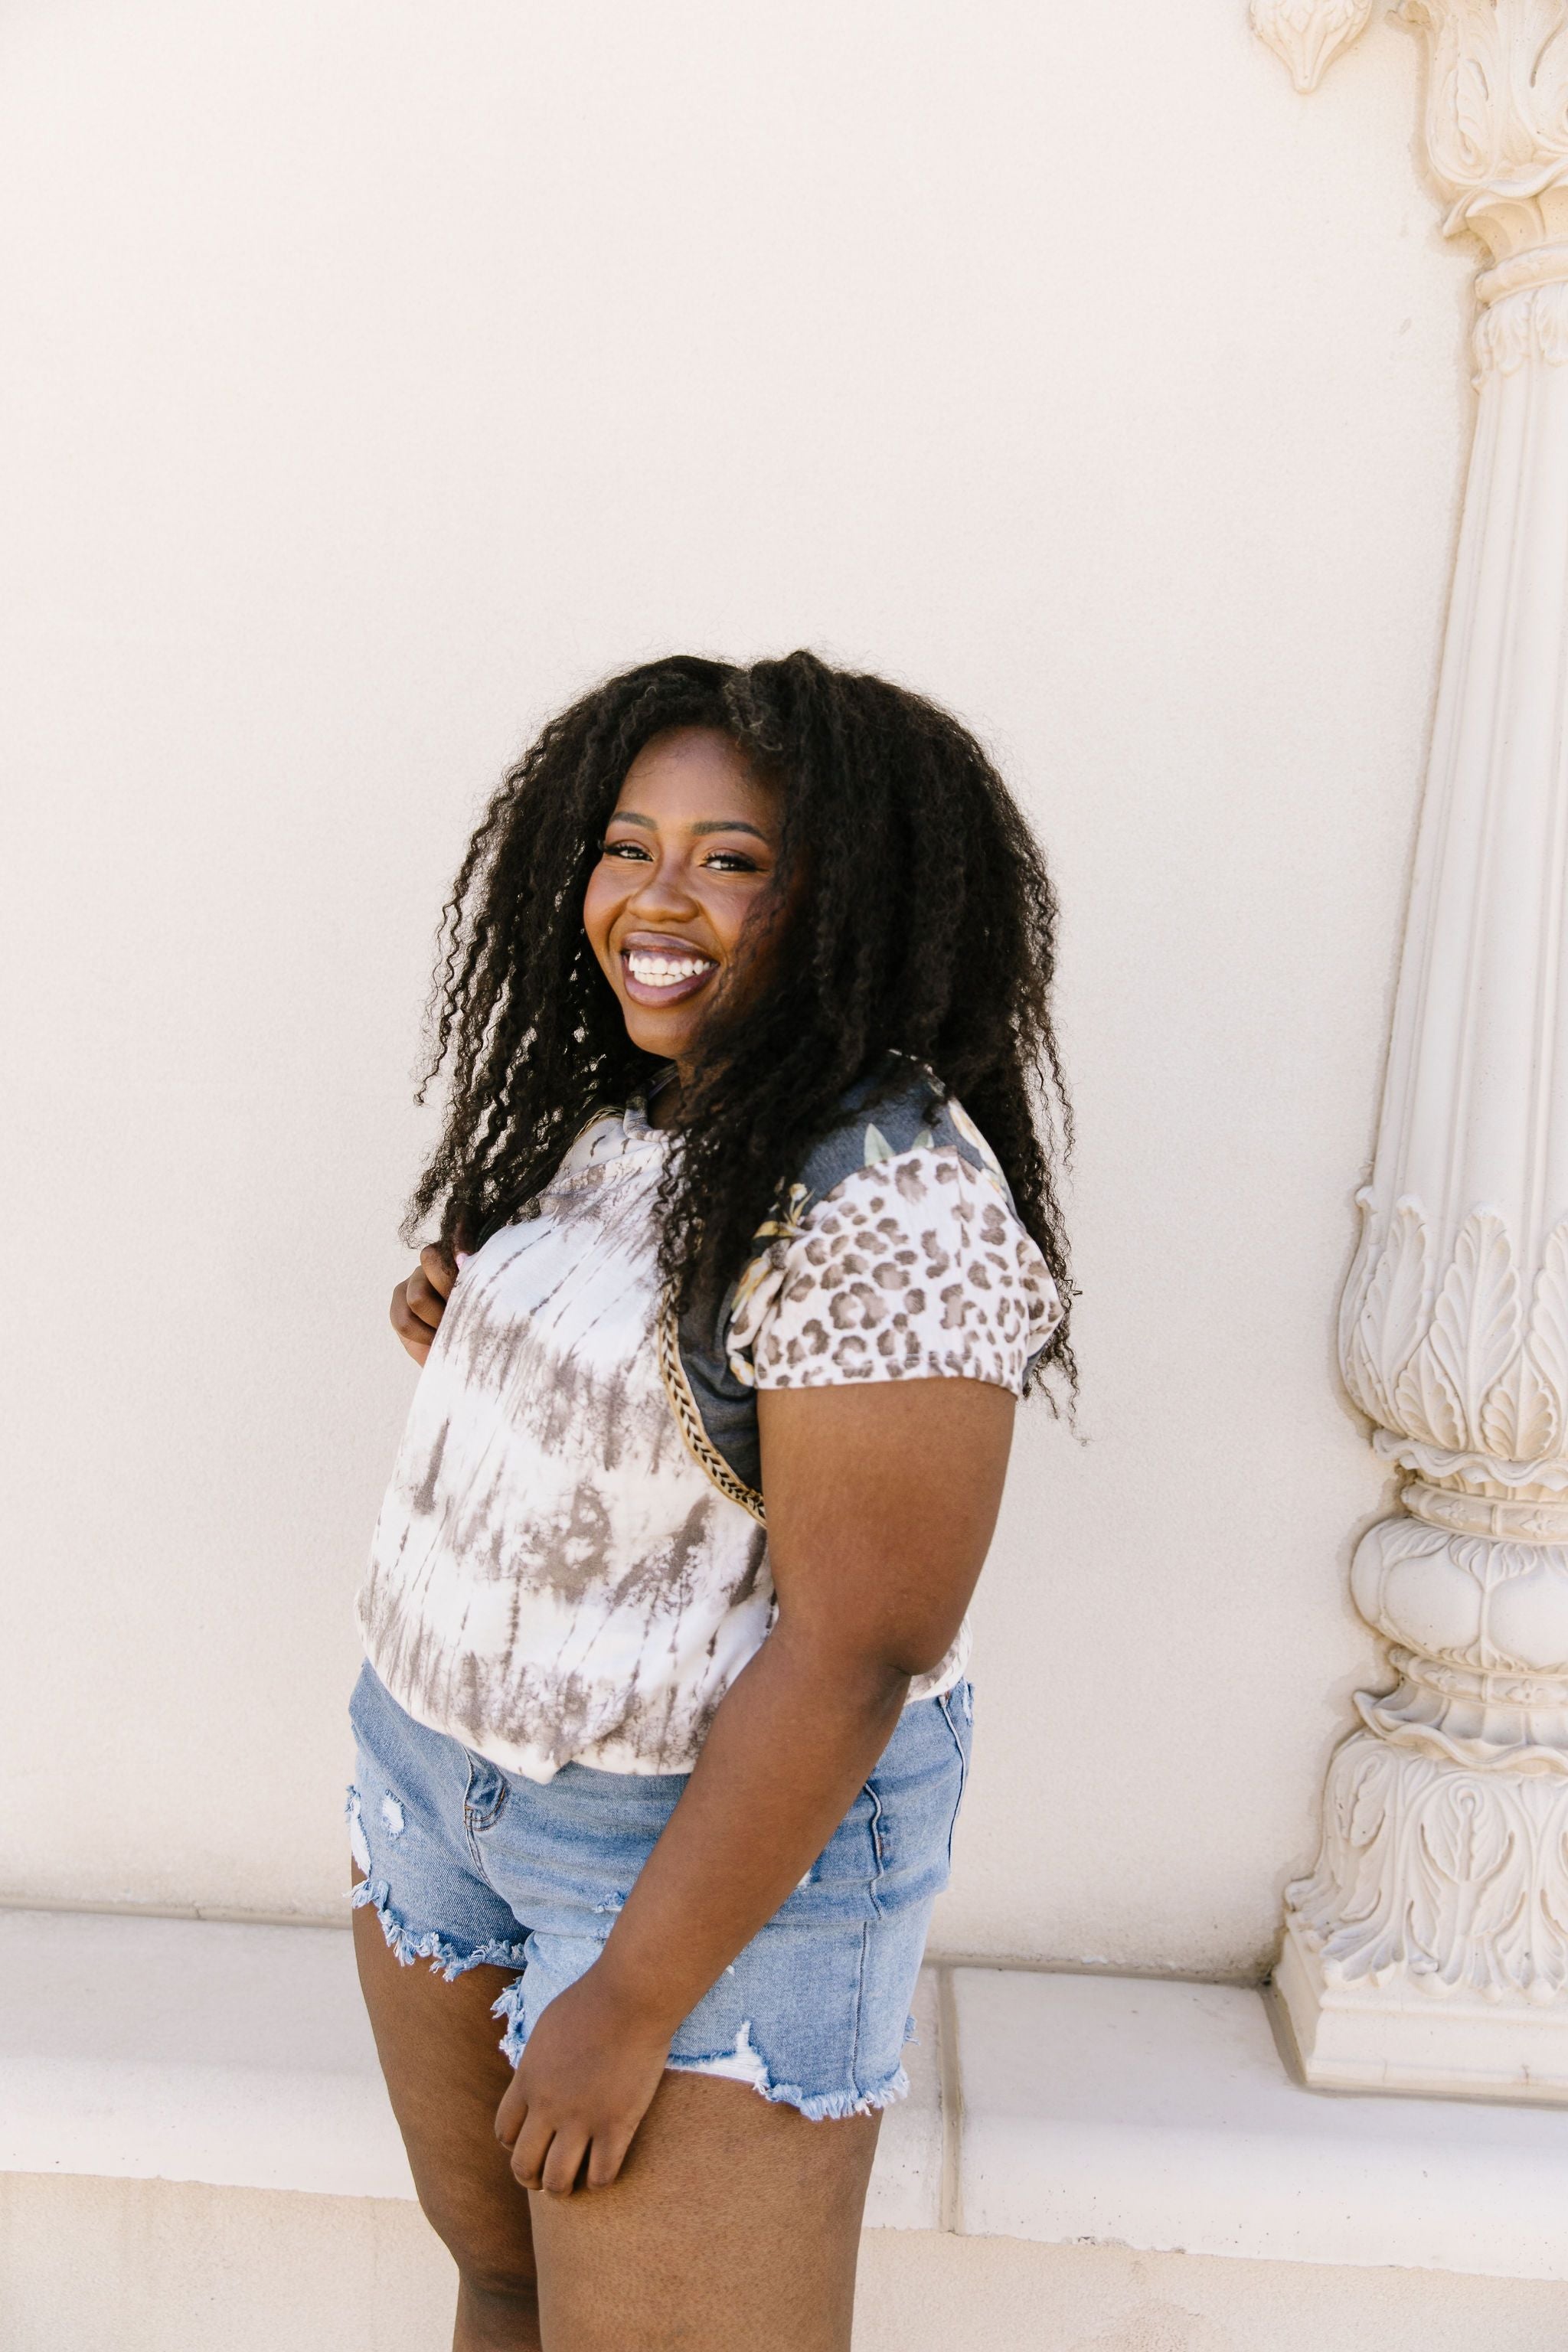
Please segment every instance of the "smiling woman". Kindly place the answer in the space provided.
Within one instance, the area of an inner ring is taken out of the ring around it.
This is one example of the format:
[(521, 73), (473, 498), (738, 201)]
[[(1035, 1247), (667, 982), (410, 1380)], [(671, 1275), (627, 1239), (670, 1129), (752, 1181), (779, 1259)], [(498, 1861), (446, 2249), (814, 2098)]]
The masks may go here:
[(1053, 1153), (1066, 1118), (1047, 1008), (1056, 908), (1036, 848), (995, 772), (954, 720), (905, 690), (796, 655), (746, 669), (675, 659), (616, 678), (552, 724), (490, 803), (449, 900), (434, 1061), (452, 1065), (446, 1132), (412, 1205), (440, 1227), (393, 1302), (393, 1325), (422, 1369), (360, 1598), (367, 1658), (353, 1706), (360, 1763), (350, 1811), (362, 1980), (423, 2204), (458, 2263), (458, 2352), (769, 2346), (773, 2352), (841, 2352), (848, 2345), (858, 2223), (881, 2108), (901, 2095), (910, 2002), (969, 1763), (966, 1606), (991, 1539), (1017, 1397), (1043, 1368), (1071, 1381)]
[(711, 730), (687, 727), (655, 739), (633, 761), (606, 829), (602, 857), (589, 883), (584, 905), (584, 925), (601, 968), (624, 1004), (627, 1034), (643, 1050), (678, 1065), (700, 1031), (703, 1011), (712, 1001), (764, 984), (773, 929), (752, 922), (770, 890), (779, 858), (783, 794), (779, 782), (764, 779), (731, 740)]

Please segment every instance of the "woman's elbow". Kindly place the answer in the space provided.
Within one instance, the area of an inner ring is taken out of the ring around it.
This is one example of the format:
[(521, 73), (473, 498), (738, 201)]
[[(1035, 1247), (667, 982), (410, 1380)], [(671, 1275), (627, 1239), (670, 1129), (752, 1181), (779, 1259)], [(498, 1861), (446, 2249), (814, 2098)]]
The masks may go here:
[(795, 1655), (805, 1671), (861, 1692), (873, 1707), (890, 1700), (900, 1704), (909, 1685), (936, 1672), (951, 1654), (962, 1622), (944, 1612), (900, 1618), (897, 1622), (851, 1631), (841, 1622), (801, 1622), (784, 1610), (774, 1630), (773, 1642)]
[(889, 1661), (896, 1671), (910, 1682), (920, 1681), (936, 1673), (952, 1653), (958, 1628), (945, 1628), (900, 1643), (895, 1659)]

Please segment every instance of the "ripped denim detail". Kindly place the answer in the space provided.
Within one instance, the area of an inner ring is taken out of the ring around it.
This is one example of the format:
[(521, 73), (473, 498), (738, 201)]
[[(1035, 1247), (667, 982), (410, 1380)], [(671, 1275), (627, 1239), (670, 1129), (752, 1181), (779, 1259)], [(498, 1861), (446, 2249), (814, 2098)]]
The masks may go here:
[(448, 1982), (478, 1967), (488, 1966), (521, 1970), (525, 1965), (525, 1941), (493, 1940), (465, 1954), (434, 1930), (416, 1936), (398, 1916), (392, 1906), (389, 1882), (365, 1878), (353, 1886), (351, 1896), (352, 1908), (373, 1907), (388, 1946), (401, 1965), (409, 1966), (424, 1959)]
[(361, 1795), (357, 1787), (351, 1785), (346, 1795), (344, 1811), (352, 1857), (357, 1867), (368, 1876), (372, 1867), (371, 1856), (364, 1832)]
[[(370, 1877), (371, 1857), (364, 1832), (359, 1790), (351, 1787), (345, 1807), (352, 1852), (356, 1864), (366, 1874), (349, 1892), (352, 1909), (373, 1908), (389, 1948), (401, 1966), (409, 1967), (424, 1959), (448, 1982), (478, 1967), (487, 1965), (521, 1971), (525, 1965), (525, 1939), (496, 1939), (464, 1954), (448, 1939), (432, 1930), (417, 1936), (394, 1909), (390, 1882)], [(403, 1829), (402, 1810), (398, 1806), (395, 1830), (389, 1820), (385, 1824), (393, 1836)]]
[[(742, 2024), (733, 2050), (697, 2058), (670, 2055), (666, 2062), (666, 2070), (743, 2082), (771, 2104), (790, 2104), (808, 2121), (837, 2120), (883, 2110), (908, 2095), (910, 2084), (902, 2065), (868, 2090), (811, 2095), (799, 2085), (774, 2083), (752, 2041), (749, 2020)], [(521, 1979), (506, 1989), (493, 2005), (492, 2012), (507, 2027), (499, 2044), (509, 2063), (517, 2066), (529, 2039), (523, 2016), (524, 1990)]]
[(774, 2083), (753, 2042), (749, 2021), (742, 2024), (733, 2051), (699, 2058), (670, 2057), (667, 2062), (668, 2070), (744, 2082), (770, 2103), (791, 2105), (808, 2121), (837, 2120), (882, 2110), (908, 2095), (910, 2086), (907, 2074), (901, 2065), (868, 2091), (808, 2095), (802, 2086)]

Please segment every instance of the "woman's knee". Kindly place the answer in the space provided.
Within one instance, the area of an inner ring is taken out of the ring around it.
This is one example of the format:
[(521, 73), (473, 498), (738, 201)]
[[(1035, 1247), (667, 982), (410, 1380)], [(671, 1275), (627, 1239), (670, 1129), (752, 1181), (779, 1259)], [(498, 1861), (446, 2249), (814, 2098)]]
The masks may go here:
[(507, 2341), (515, 2340), (531, 2345), (536, 2338), (526, 2331), (538, 2328), (539, 2299), (536, 2284), (490, 2279), (477, 2280), (459, 2268), (460, 2302), (468, 2313), (491, 2322), (505, 2321), (510, 2325)]
[(491, 2212), (482, 2213), (439, 2198), (420, 2197), (426, 2217), (453, 2259), (466, 2291), (486, 2303), (535, 2308), (537, 2301), (537, 2275), (523, 2192), (517, 2192), (521, 2210), (515, 2231)]

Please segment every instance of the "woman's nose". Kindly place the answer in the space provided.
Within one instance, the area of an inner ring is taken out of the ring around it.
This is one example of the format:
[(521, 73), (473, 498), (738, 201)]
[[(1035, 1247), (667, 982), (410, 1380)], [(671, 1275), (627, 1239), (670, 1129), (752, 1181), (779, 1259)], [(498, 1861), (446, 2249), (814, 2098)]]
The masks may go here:
[(693, 903), (683, 866), (679, 859), (660, 858), (642, 872), (637, 888), (628, 905), (628, 910), (649, 914), (656, 911), (666, 913), (692, 911)]

